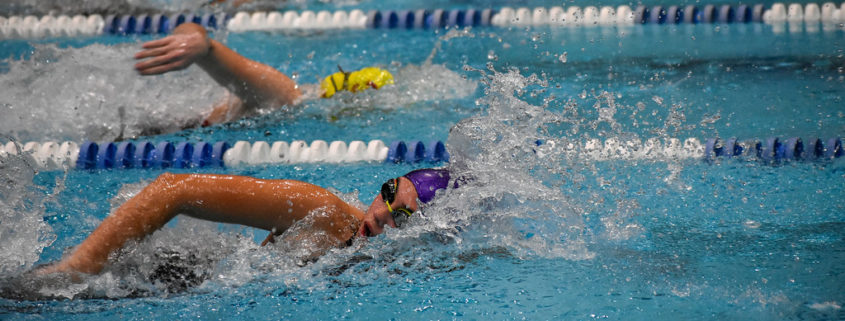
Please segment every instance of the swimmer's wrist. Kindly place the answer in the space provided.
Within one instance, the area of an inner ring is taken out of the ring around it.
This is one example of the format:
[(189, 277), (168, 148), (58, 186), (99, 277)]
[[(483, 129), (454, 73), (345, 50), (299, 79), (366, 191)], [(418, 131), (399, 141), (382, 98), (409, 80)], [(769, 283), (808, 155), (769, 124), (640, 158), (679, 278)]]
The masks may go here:
[(221, 45), (223, 45), (215, 40), (211, 39), (207, 39), (206, 43), (207, 45), (205, 52), (197, 58), (197, 62), (202, 63), (207, 63), (212, 60), (213, 60), (215, 50), (214, 48)]

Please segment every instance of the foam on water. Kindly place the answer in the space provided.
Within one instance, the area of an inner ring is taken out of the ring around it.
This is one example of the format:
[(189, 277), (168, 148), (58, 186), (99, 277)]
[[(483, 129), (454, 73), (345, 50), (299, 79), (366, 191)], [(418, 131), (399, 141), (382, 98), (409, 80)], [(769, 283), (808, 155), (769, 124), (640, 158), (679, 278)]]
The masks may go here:
[[(430, 270), (433, 265), (448, 270), (464, 264), (459, 258), (474, 253), (497, 253), (504, 256), (590, 260), (596, 256), (589, 244), (604, 241), (623, 241), (640, 235), (642, 228), (629, 219), (639, 211), (636, 202), (625, 199), (623, 189), (604, 188), (603, 193), (618, 195), (617, 208), (609, 213), (599, 214), (599, 227), (585, 224), (585, 213), (596, 210), (594, 190), (575, 192), (561, 188), (564, 183), (584, 180), (579, 171), (596, 171), (592, 163), (574, 158), (553, 146), (563, 146), (562, 133), (568, 132), (578, 138), (580, 129), (595, 121), (572, 115), (571, 100), (562, 101), (544, 94), (549, 84), (536, 75), (524, 76), (514, 69), (502, 73), (491, 68), (490, 72), (480, 71), (485, 93), (476, 103), (486, 107), (483, 113), (460, 122), (452, 129), (447, 144), (452, 156), (451, 168), (455, 177), (463, 177), (460, 188), (439, 192), (444, 194), (426, 207), (423, 214), (412, 218), (404, 229), (390, 229), (382, 236), (364, 241), (359, 239), (352, 247), (331, 250), (315, 262), (308, 264), (309, 246), (277, 244), (265, 247), (255, 244), (252, 233), (239, 227), (225, 227), (184, 217), (140, 242), (133, 242), (116, 254), (102, 274), (88, 277), (81, 284), (65, 283), (38, 287), (39, 295), (50, 297), (123, 297), (164, 295), (189, 289), (212, 290), (239, 286), (256, 281), (304, 289), (322, 289), (338, 278), (357, 284), (369, 284), (381, 278), (394, 278), (398, 271)], [(146, 182), (126, 185), (111, 202), (114, 209), (142, 189)], [(605, 95), (598, 95), (604, 101), (595, 108), (617, 108)], [(597, 118), (604, 122), (613, 122), (613, 112), (605, 111)], [(357, 194), (340, 194), (345, 201), (353, 201)], [(38, 250), (28, 249), (33, 261), (38, 258)], [(442, 67), (430, 66), (421, 69), (433, 71)], [(612, 129), (602, 135), (620, 135)], [(379, 91), (367, 99), (386, 93)], [(38, 220), (43, 211), (32, 216)], [(541, 101), (538, 106), (528, 101)], [(612, 186), (612, 179), (603, 179)], [(354, 201), (362, 209), (365, 205)]]
[[(225, 99), (225, 90), (219, 86), (198, 67), (191, 67), (183, 71), (148, 77), (138, 75), (132, 68), (135, 61), (131, 57), (139, 48), (138, 44), (108, 46), (96, 44), (85, 47), (62, 49), (47, 45), (37, 47), (29, 60), (7, 60), (9, 71), (0, 75), (0, 113), (9, 116), (0, 118), (0, 133), (18, 137), (23, 140), (112, 140), (161, 133), (167, 133), (198, 124), (211, 108)], [(477, 84), (442, 66), (443, 65), (406, 65), (395, 71), (396, 84), (377, 90), (370, 90), (358, 93), (341, 92), (333, 99), (302, 102), (304, 113), (333, 114), (346, 111), (376, 108), (391, 109), (412, 105), (416, 102), (467, 97), (475, 92)], [(297, 110), (297, 106), (284, 110), (282, 114), (290, 115), (290, 109)], [(264, 109), (258, 113), (272, 113), (273, 109)]]
[(134, 61), (132, 55), (140, 49), (137, 45), (124, 45), (108, 46), (96, 44), (85, 47), (61, 49), (50, 45), (37, 45), (30, 60), (8, 60), (9, 71), (0, 75), (0, 112), (5, 116), (0, 119), (0, 126), (3, 134), (15, 136), (22, 140), (113, 140), (118, 138), (175, 131), (187, 125), (193, 125), (199, 122), (201, 116), (223, 97), (221, 88), (199, 68), (194, 67), (160, 76), (142, 77), (133, 70)]
[(98, 13), (108, 12), (111, 13), (128, 13), (140, 11), (170, 12), (187, 11), (191, 11), (206, 7), (209, 1), (205, 0), (89, 0), (68, 2), (57, 0), (6, 0), (4, 4), (0, 5), (0, 9), (4, 9), (12, 14), (37, 13), (45, 14), (51, 12), (65, 14), (75, 14)]
[(44, 204), (49, 200), (45, 193), (50, 191), (39, 190), (32, 182), (35, 172), (32, 165), (24, 157), (17, 155), (0, 155), (0, 201), (0, 280), (19, 274), (29, 269), (37, 261), (43, 249), (51, 244), (57, 238), (51, 228), (44, 221), (45, 209)]

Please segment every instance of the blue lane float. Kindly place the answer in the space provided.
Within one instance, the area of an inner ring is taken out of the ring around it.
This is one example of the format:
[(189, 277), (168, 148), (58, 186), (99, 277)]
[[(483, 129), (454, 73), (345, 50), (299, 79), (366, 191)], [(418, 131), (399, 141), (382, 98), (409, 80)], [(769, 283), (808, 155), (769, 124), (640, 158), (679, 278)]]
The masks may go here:
[[(272, 148), (265, 142), (257, 142), (268, 146), (267, 159), (251, 160), (252, 154), (249, 142), (239, 142), (233, 146), (226, 141), (210, 142), (180, 142), (176, 144), (165, 142), (154, 143), (146, 141), (134, 142), (106, 142), (98, 143), (87, 141), (79, 145), (75, 156), (76, 162), (70, 165), (78, 169), (179, 168), (218, 168), (227, 166), (227, 152), (234, 147), (237, 152), (229, 156), (240, 159), (231, 163), (261, 164), (270, 163), (380, 161), (387, 163), (416, 163), (425, 162), (435, 164), (449, 161), (450, 157), (442, 141), (394, 141), (387, 145), (377, 139), (368, 144), (357, 140), (348, 145), (344, 142), (334, 141), (329, 156), (324, 155), (327, 150), (313, 155), (323, 156), (312, 158), (301, 158), (290, 155), (309, 155), (314, 152), (307, 152), (303, 149), (325, 147), (326, 141), (314, 141), (321, 143), (316, 147), (302, 143), (298, 153), (289, 152), (288, 142), (275, 142)], [(708, 138), (703, 144), (692, 138), (682, 143), (675, 139), (649, 146), (658, 146), (660, 154), (670, 158), (680, 154), (682, 158), (699, 159), (710, 162), (720, 159), (740, 159), (761, 162), (765, 164), (777, 164), (794, 161), (827, 161), (843, 157), (845, 153), (841, 136), (816, 138), (805, 141), (799, 137), (738, 140), (734, 137), (725, 139), (719, 138)], [(624, 145), (608, 140), (607, 145), (597, 141), (584, 144), (582, 152), (589, 157), (595, 152), (608, 154), (597, 158), (602, 160), (628, 146), (634, 148), (624, 154), (643, 153), (629, 157), (660, 160), (662, 156), (655, 157), (649, 149), (640, 149), (638, 144)], [(238, 144), (247, 144), (241, 150), (237, 149)], [(537, 145), (544, 144), (538, 140)]]
[(116, 150), (117, 148), (114, 143), (108, 142), (99, 145), (99, 151), (97, 154), (96, 162), (96, 166), (98, 169), (113, 168), (115, 163)]
[(96, 159), (99, 146), (95, 143), (90, 141), (86, 141), (81, 144), (77, 159), (76, 168), (79, 169), (93, 169), (96, 165)]
[(407, 151), (403, 161), (410, 163), (415, 163), (424, 160), (426, 151), (425, 146), (421, 141), (412, 141), (407, 144)]
[(841, 157), (845, 151), (842, 150), (842, 146), (841, 140), (838, 136), (834, 138), (830, 138), (824, 146), (824, 152), (823, 157), (829, 159)]
[(399, 163), (403, 162), (408, 150), (407, 146), (404, 141), (393, 141), (389, 147), (388, 153), (385, 162), (390, 163)]
[[(529, 8), (525, 7), (514, 8), (504, 7), (498, 9), (486, 8), (411, 10), (371, 10), (365, 13), (359, 10), (328, 12), (301, 11), (271, 12), (238, 12), (233, 18), (225, 14), (195, 13), (121, 15), (109, 14), (104, 17), (96, 14), (71, 18), (63, 15), (56, 19), (50, 15), (35, 19), (44, 23), (24, 22), (24, 17), (6, 19), (9, 28), (0, 31), (0, 35), (22, 36), (31, 35), (63, 36), (67, 33), (126, 35), (166, 34), (182, 23), (193, 22), (211, 30), (227, 27), (234, 32), (257, 30), (296, 29), (356, 29), (360, 28), (383, 29), (430, 29), (498, 26), (575, 26), (647, 24), (692, 24), (707, 23), (734, 24), (778, 22), (787, 21), (784, 3), (758, 4), (659, 5), (630, 7), (626, 4), (616, 7), (604, 6), (599, 9), (593, 6), (584, 7), (566, 6), (566, 12), (563, 6)], [(810, 15), (794, 18), (808, 23), (840, 24), (840, 15), (831, 13), (824, 15)], [(789, 7), (798, 6), (806, 12), (818, 12), (819, 5), (815, 3), (800, 4), (792, 3)], [(602, 14), (588, 19), (584, 16), (588, 11)], [(597, 23), (578, 23), (579, 20), (589, 20), (598, 19)], [(580, 11), (580, 17), (568, 16)], [(514, 15), (515, 11), (521, 13), (517, 20)], [(767, 21), (763, 21), (767, 13), (771, 13)], [(270, 19), (271, 15), (279, 19)]]
[(650, 22), (658, 24), (662, 24), (666, 23), (667, 17), (667, 13), (664, 9), (663, 7), (658, 5), (658, 6), (653, 7), (650, 11), (650, 15), (649, 20)]
[(191, 164), (195, 167), (204, 167), (212, 165), (212, 146), (205, 142), (200, 142), (196, 144), (195, 143), (193, 153), (191, 157)]
[(192, 144), (187, 142), (180, 142), (175, 146), (174, 160), (172, 166), (175, 168), (186, 168), (190, 167), (192, 159), (194, 149)]
[[(226, 152), (233, 147), (229, 142), (224, 141), (212, 142), (180, 142), (175, 144), (168, 142), (153, 143), (148, 141), (132, 142), (106, 142), (98, 143), (87, 141), (80, 145), (76, 162), (74, 166), (78, 169), (117, 169), (140, 168), (218, 168), (226, 166)], [(394, 141), (386, 148), (387, 156), (383, 161), (390, 163), (413, 163), (424, 162), (433, 163), (448, 162), (449, 156), (442, 141), (432, 140), (427, 143), (422, 141)]]
[[(136, 18), (136, 22), (134, 30), (129, 31), (136, 34), (149, 34), (152, 23), (152, 18), (145, 14), (141, 14)], [(125, 30), (130, 30), (127, 23)]]
[(154, 164), (153, 161), (155, 146), (148, 141), (143, 141), (138, 143), (135, 147), (135, 151), (134, 158), (133, 167), (140, 168), (146, 168), (150, 167)]
[(700, 22), (698, 16), (699, 18), (699, 10), (697, 6), (693, 5), (687, 5), (679, 14), (683, 17), (681, 22), (688, 24), (696, 24)]
[(161, 142), (156, 145), (155, 151), (153, 153), (153, 166), (161, 168), (166, 168), (171, 167), (174, 160), (175, 149), (172, 143), (168, 142)]
[(136, 148), (134, 144), (130, 142), (122, 142), (117, 145), (117, 151), (116, 149), (114, 168), (132, 168), (135, 162), (134, 156), (136, 152)]
[(209, 14), (196, 15), (188, 13), (189, 14), (175, 14), (170, 16), (159, 14), (150, 15), (142, 14), (137, 16), (129, 15), (107, 15), (104, 21), (103, 33), (108, 34), (124, 35), (143, 34), (164, 34), (169, 33), (177, 26), (187, 22), (191, 22), (199, 24), (208, 29), (215, 30), (222, 26), (228, 20), (228, 16), (223, 15), (219, 18), (214, 14)]
[(225, 152), (231, 147), (229, 143), (224, 141), (216, 142), (212, 147), (210, 167), (225, 167), (224, 158)]
[(756, 157), (765, 162), (771, 163), (787, 161), (812, 160), (819, 160), (839, 158), (845, 155), (840, 137), (833, 137), (826, 140), (818, 139), (811, 140), (806, 148), (802, 139), (798, 137), (783, 139), (776, 137), (771, 137), (762, 142), (754, 140), (738, 142), (736, 138), (730, 138), (723, 141), (718, 138), (712, 138), (706, 141), (704, 155), (706, 160), (712, 160), (716, 158), (746, 157), (751, 156)]
[(445, 148), (445, 144), (438, 140), (433, 140), (428, 143), (425, 154), (425, 160), (432, 163), (443, 162), (449, 162), (449, 155)]

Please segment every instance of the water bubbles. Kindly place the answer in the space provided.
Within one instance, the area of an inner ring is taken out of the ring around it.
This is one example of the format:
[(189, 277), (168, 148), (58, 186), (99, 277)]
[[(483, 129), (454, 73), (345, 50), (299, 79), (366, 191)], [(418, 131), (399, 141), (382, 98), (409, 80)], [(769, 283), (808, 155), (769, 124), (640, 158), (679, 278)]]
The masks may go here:
[(493, 50), (489, 50), (487, 55), (487, 59), (489, 60), (498, 61), (498, 57)]
[(32, 164), (27, 163), (27, 159), (21, 155), (5, 155), (0, 157), (0, 185), (0, 241), (0, 271), (0, 280), (26, 271), (38, 260), (42, 250), (53, 242), (56, 237), (49, 225), (44, 222), (43, 218), (45, 211), (44, 204), (48, 198), (33, 186), (32, 180), (35, 175)]
[(567, 57), (568, 53), (567, 52), (563, 52), (565, 53), (560, 54), (558, 58), (558, 60), (562, 63), (567, 63)]
[[(198, 123), (203, 114), (222, 98), (223, 90), (198, 68), (189, 68), (185, 71), (150, 77), (139, 76), (130, 69), (134, 62), (131, 56), (139, 49), (134, 45), (107, 46), (96, 44), (80, 48), (59, 49), (51, 45), (36, 45), (32, 59), (20, 61), (9, 60), (9, 71), (0, 75), (0, 106), (11, 106), (7, 111), (13, 117), (0, 117), (1, 134), (10, 134), (25, 139), (113, 140), (118, 137), (129, 138), (144, 134), (152, 134), (178, 130), (189, 124)], [(130, 106), (121, 115), (120, 106)], [(50, 57), (50, 63), (44, 63), (44, 57)], [(27, 108), (21, 108), (23, 101)]]
[(748, 219), (744, 221), (743, 224), (746, 228), (755, 229), (759, 228), (762, 224), (760, 222), (753, 220)]
[(700, 123), (702, 126), (716, 123), (717, 121), (721, 119), (720, 111), (719, 113), (718, 110), (715, 114), (711, 115), (705, 114), (703, 118)]
[[(583, 225), (580, 219), (569, 207), (569, 199), (557, 190), (547, 186), (546, 176), (559, 170), (558, 163), (561, 159), (559, 144), (554, 138), (545, 136), (540, 131), (545, 124), (562, 121), (560, 116), (545, 110), (545, 106), (537, 106), (527, 103), (521, 96), (531, 97), (543, 93), (548, 84), (535, 75), (523, 76), (514, 68), (502, 73), (490, 69), (491, 74), (481, 70), (482, 80), (486, 84), (485, 95), (479, 102), (487, 107), (486, 114), (463, 120), (452, 129), (448, 141), (452, 161), (450, 166), (456, 174), (466, 173), (472, 179), (467, 183), (473, 187), (452, 190), (450, 196), (435, 199), (433, 213), (454, 213), (440, 219), (476, 222), (484, 227), (480, 234), (489, 235), (491, 229), (496, 230), (497, 238), (478, 240), (492, 246), (501, 245), (510, 248), (518, 255), (533, 255), (579, 259), (589, 258), (592, 254), (584, 248), (581, 233)], [(459, 237), (466, 239), (475, 237), (476, 233), (468, 232)], [(470, 211), (465, 208), (484, 209)], [(548, 104), (555, 101), (544, 99)]]
[(652, 98), (652, 102), (653, 101), (659, 105), (663, 105), (663, 98), (658, 96), (653, 96)]

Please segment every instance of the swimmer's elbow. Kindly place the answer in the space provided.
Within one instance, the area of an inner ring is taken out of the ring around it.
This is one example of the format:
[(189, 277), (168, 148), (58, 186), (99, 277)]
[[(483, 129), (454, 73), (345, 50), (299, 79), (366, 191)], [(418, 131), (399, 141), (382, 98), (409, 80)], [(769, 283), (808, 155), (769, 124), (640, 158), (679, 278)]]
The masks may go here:
[(179, 177), (180, 175), (168, 172), (166, 172), (159, 175), (149, 186), (158, 186), (163, 187), (172, 186), (176, 184), (177, 182), (181, 180)]
[(191, 176), (186, 174), (177, 174), (166, 172), (161, 174), (141, 192), (144, 193), (146, 198), (160, 202), (167, 203), (169, 207), (177, 211), (183, 209), (185, 203), (186, 187), (190, 184), (185, 184), (185, 181)]

